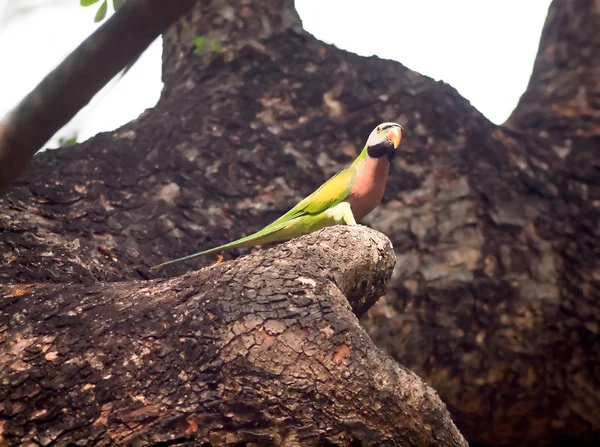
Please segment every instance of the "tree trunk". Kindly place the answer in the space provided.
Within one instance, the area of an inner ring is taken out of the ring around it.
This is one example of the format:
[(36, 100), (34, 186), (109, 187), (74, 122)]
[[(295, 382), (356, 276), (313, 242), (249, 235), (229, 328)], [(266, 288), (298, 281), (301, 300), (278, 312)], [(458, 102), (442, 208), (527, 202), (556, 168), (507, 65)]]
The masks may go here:
[[(115, 132), (101, 134), (79, 146), (38, 154), (28, 172), (0, 202), (1, 281), (21, 284), (18, 298), (5, 298), (15, 330), (61, 332), (66, 348), (60, 363), (44, 362), (78, 398), (58, 389), (54, 408), (95, 407), (102, 426), (117, 427), (115, 432), (69, 428), (66, 432), (115, 442), (136, 438), (148, 444), (163, 442), (170, 436), (206, 440), (203, 426), (221, 427), (212, 444), (264, 438), (276, 444), (312, 442), (321, 438), (344, 444), (356, 439), (437, 445), (462, 442), (430, 391), (372, 347), (325, 275), (311, 269), (317, 293), (310, 282), (300, 288), (334, 310), (335, 318), (348, 332), (351, 362), (363, 366), (367, 379), (354, 382), (334, 368), (333, 355), (345, 329), (323, 342), (312, 339), (320, 326), (310, 324), (304, 333), (278, 313), (275, 333), (263, 328), (264, 320), (242, 327), (241, 343), (274, 343), (278, 350), (248, 364), (239, 345), (228, 346), (235, 358), (194, 357), (197, 347), (221, 346), (228, 329), (257, 314), (258, 307), (274, 310), (258, 298), (241, 299), (241, 286), (224, 273), (235, 268), (257, 281), (268, 279), (243, 268), (290, 255), (285, 247), (167, 281), (113, 282), (149, 279), (148, 266), (245, 235), (272, 221), (356, 156), (371, 128), (379, 121), (397, 121), (407, 129), (400, 156), (393, 166), (383, 205), (364, 222), (389, 236), (398, 255), (390, 290), (361, 320), (376, 344), (430, 383), (440, 394), (467, 440), (491, 444), (539, 445), (554, 441), (594, 441), (600, 434), (599, 259), (600, 150), (590, 115), (598, 117), (597, 76), (584, 74), (596, 70), (599, 35), (584, 30), (598, 29), (597, 1), (553, 2), (530, 87), (506, 126), (494, 126), (448, 85), (434, 82), (392, 61), (360, 57), (320, 42), (303, 31), (291, 0), (245, 1), (205, 0), (166, 34), (163, 72), (164, 92), (157, 106)], [(330, 361), (324, 367), (328, 390), (308, 414), (304, 404), (294, 407), (282, 387), (305, 400), (315, 388), (312, 373), (299, 361), (277, 382), (277, 358), (288, 359), (296, 345), (278, 340), (289, 333)], [(77, 417), (58, 411), (26, 427), (40, 434), (43, 427), (77, 427)], [(411, 425), (404, 414), (405, 394), (432, 400), (432, 413), (418, 407), (408, 414), (435, 414)], [(591, 114), (570, 106), (578, 95), (549, 96), (544, 81), (570, 92), (582, 88)], [(224, 53), (193, 54), (193, 36), (204, 35), (224, 46)], [(291, 270), (297, 278), (308, 261), (339, 262), (305, 250)], [(161, 275), (172, 276), (213, 261), (200, 259), (165, 268)], [(85, 373), (96, 379), (109, 367), (115, 381), (84, 390)], [(334, 228), (283, 247), (345, 234)], [(354, 286), (386, 270), (369, 263), (370, 271), (352, 278)], [(183, 397), (185, 384), (197, 381), (215, 386)], [(370, 397), (358, 406), (347, 406), (349, 389)], [(389, 379), (390, 395), (382, 395), (375, 373), (383, 371)], [(54, 301), (65, 317), (40, 320)], [(17, 418), (7, 406), (2, 414), (11, 428)], [(548, 60), (549, 47), (571, 56)], [(340, 237), (334, 248), (343, 252), (351, 239)], [(89, 398), (104, 389), (95, 400), (113, 404), (107, 411)], [(203, 415), (208, 407), (212, 418), (186, 420), (188, 414)], [(579, 61), (569, 77), (563, 61)], [(93, 413), (82, 412), (82, 427), (88, 427)], [(144, 355), (157, 362), (158, 370), (140, 360)], [(413, 438), (417, 424), (432, 425)], [(15, 312), (30, 303), (32, 316)], [(15, 390), (3, 372), (3, 389)], [(210, 370), (211, 361), (223, 366), (224, 372)], [(256, 409), (268, 401), (274, 413)], [(293, 294), (280, 301), (287, 307), (295, 299)], [(110, 332), (81, 332), (85, 326)], [(317, 321), (328, 321), (320, 306)], [(16, 397), (25, 407), (35, 400)], [(403, 376), (412, 381), (398, 388)]]
[(571, 136), (592, 137), (600, 137), (600, 37), (598, 31), (600, 24), (600, 2), (593, 0), (555, 0), (550, 9), (543, 31), (539, 49), (528, 88), (506, 124), (510, 127), (522, 130), (553, 133), (563, 137)]
[[(372, 220), (373, 227), (389, 235), (398, 253), (393, 291), (377, 303), (363, 323), (376, 344), (429, 382), (448, 404), (455, 422), (467, 439), (494, 445), (546, 444), (550, 442), (600, 442), (600, 126), (600, 32), (600, 3), (592, 0), (555, 0), (550, 7), (529, 86), (505, 126), (495, 126), (449, 103), (450, 90), (428, 103), (423, 99), (418, 106), (423, 122), (413, 122), (407, 127), (416, 131), (422, 143), (417, 143), (418, 163), (407, 162), (407, 167), (418, 179), (413, 187), (390, 197), (390, 202)], [(447, 122), (463, 118), (458, 125)]]

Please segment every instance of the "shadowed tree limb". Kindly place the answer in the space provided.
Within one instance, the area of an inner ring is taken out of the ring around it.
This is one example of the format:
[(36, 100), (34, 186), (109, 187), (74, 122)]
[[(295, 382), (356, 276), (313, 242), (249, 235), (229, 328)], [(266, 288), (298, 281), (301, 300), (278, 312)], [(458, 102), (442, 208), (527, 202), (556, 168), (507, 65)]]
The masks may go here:
[(194, 5), (195, 0), (182, 0), (174, 2), (166, 2), (162, 0), (129, 0), (97, 30), (82, 43), (4, 118), (0, 123), (0, 195), (18, 177), (41, 146), (82, 109), (102, 87), (132, 60), (139, 56), (169, 25)]
[[(17, 285), (0, 287), (0, 370), (8, 372), (0, 383), (0, 400), (5, 418), (0, 426), (0, 441), (5, 445), (53, 442), (62, 445), (84, 438), (87, 445), (109, 443), (151, 445), (178, 439), (222, 445), (242, 442), (310, 446), (326, 440), (344, 446), (357, 439), (366, 445), (374, 443), (401, 446), (427, 445), (446, 446), (467, 446), (437, 394), (414, 374), (398, 365), (375, 347), (351, 311), (365, 310), (383, 294), (395, 262), (394, 250), (386, 236), (365, 227), (337, 227), (329, 228), (261, 252), (177, 277), (146, 282), (102, 283), (89, 287), (74, 285)], [(80, 297), (76, 302), (68, 298), (74, 294)]]

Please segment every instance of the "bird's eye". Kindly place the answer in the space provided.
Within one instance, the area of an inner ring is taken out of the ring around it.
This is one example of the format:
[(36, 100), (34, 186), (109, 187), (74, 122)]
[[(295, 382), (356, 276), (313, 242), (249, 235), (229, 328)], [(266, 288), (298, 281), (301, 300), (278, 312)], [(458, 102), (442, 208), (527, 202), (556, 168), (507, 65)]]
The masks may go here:
[(377, 127), (377, 132), (380, 132), (381, 130), (381, 128), (379, 127)]

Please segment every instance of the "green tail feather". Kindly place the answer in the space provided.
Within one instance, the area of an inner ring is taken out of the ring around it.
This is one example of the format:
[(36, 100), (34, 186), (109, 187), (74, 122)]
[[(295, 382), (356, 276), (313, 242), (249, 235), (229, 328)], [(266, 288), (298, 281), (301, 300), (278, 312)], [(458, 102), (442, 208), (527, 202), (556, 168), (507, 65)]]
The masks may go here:
[(257, 232), (234, 241), (206, 250), (162, 263), (151, 267), (150, 270), (154, 270), (162, 267), (166, 265), (183, 261), (200, 256), (206, 255), (220, 251), (246, 246), (259, 245), (264, 243), (277, 241), (277, 238), (271, 238), (274, 234), (284, 228), (286, 227), (281, 224), (280, 228), (264, 228)]
[(155, 270), (166, 265), (179, 262), (200, 256), (239, 247), (258, 245), (274, 242), (281, 242), (292, 239), (299, 236), (313, 232), (330, 225), (341, 224), (355, 224), (354, 218), (348, 203), (342, 202), (315, 215), (307, 214), (296, 217), (289, 218), (286, 213), (286, 220), (279, 219), (262, 229), (250, 235), (228, 243), (206, 250), (159, 264), (150, 268), (150, 270)]

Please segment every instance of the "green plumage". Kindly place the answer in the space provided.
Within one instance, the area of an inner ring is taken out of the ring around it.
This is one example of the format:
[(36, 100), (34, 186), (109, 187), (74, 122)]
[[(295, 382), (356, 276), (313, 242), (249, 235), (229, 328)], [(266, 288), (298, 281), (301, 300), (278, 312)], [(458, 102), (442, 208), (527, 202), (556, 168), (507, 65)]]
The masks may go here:
[(286, 213), (273, 222), (257, 232), (234, 241), (203, 251), (162, 263), (151, 268), (156, 269), (165, 265), (190, 259), (199, 256), (235, 248), (258, 245), (274, 242), (281, 242), (313, 232), (325, 227), (337, 224), (356, 224), (349, 205), (343, 201), (349, 196), (356, 173), (356, 165), (366, 157), (366, 145), (361, 153), (348, 168), (341, 171), (331, 178), (310, 195), (302, 200)]

